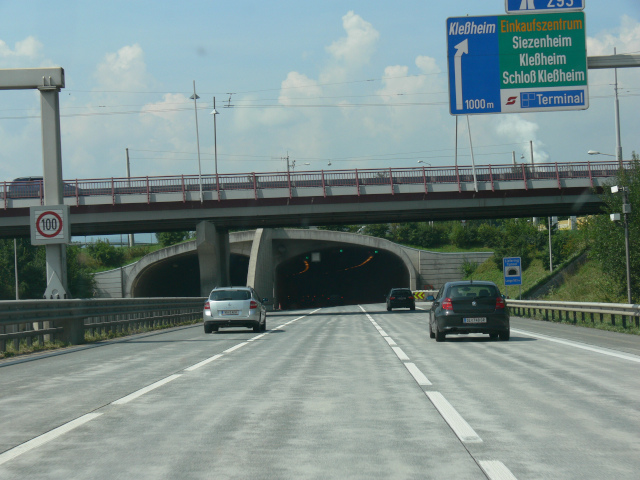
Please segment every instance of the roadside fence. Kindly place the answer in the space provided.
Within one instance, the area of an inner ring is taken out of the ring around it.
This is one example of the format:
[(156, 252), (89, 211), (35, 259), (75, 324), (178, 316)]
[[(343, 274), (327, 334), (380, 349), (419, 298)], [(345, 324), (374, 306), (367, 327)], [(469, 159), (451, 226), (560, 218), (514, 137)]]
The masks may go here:
[(85, 332), (93, 335), (103, 333), (124, 333), (133, 329), (152, 328), (201, 319), (205, 297), (177, 297), (171, 298), (95, 299), (60, 300), (34, 300), (4, 301), (0, 302), (0, 352), (6, 351), (8, 342), (12, 342), (13, 349), (17, 352), (23, 338), (30, 347), (35, 340), (41, 345), (46, 341), (58, 341), (69, 344), (80, 344), (84, 342)]

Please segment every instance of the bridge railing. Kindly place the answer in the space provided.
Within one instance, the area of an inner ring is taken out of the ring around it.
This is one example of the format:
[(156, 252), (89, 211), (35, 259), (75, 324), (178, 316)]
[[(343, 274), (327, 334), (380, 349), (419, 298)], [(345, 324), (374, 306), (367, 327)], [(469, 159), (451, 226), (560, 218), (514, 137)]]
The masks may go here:
[(174, 325), (182, 322), (202, 319), (202, 314), (205, 298), (193, 297), (168, 298), (98, 299), (0, 301), (0, 352), (6, 351), (9, 343), (17, 352), (22, 341), (28, 346), (37, 341), (42, 346), (46, 340), (58, 340), (64, 343), (77, 344), (84, 342), (85, 334), (114, 333), (144, 328), (150, 329), (163, 325)]
[[(395, 186), (411, 184), (423, 184), (426, 192), (428, 185), (447, 184), (457, 184), (460, 192), (462, 185), (476, 181), (490, 184), (493, 190), (498, 182), (522, 182), (522, 188), (528, 189), (530, 180), (556, 180), (559, 189), (563, 180), (589, 178), (592, 186), (594, 178), (614, 177), (618, 172), (619, 166), (617, 161), (586, 162), (504, 165), (480, 165), (474, 169), (470, 166), (447, 167), (435, 166), (426, 166), (410, 168), (396, 168), (282, 172), (189, 175), (65, 180), (63, 191), (65, 197), (75, 197), (78, 202), (80, 197), (93, 196), (110, 196), (114, 204), (118, 195), (145, 195), (148, 202), (152, 202), (152, 195), (160, 193), (182, 193), (185, 202), (187, 192), (198, 192), (202, 186), (203, 191), (214, 192), (240, 190), (253, 190), (257, 197), (257, 191), (269, 189), (288, 189), (291, 196), (291, 189), (322, 188), (327, 196), (327, 187), (354, 187), (354, 194), (361, 195), (360, 187), (389, 185), (389, 194), (395, 193)], [(28, 182), (0, 182), (0, 197), (5, 209), (11, 207), (8, 199), (36, 198), (43, 199), (42, 179)], [(625, 168), (629, 167), (630, 162), (625, 160)]]

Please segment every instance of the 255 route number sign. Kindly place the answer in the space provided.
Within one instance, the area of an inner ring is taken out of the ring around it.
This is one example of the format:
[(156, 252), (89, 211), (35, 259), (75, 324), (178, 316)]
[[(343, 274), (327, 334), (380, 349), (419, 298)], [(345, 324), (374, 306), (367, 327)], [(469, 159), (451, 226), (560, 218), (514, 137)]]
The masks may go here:
[(447, 19), (447, 35), (450, 113), (454, 115), (570, 110), (588, 109), (587, 61), (585, 19), (584, 12), (567, 12), (520, 15), (501, 15), (478, 17), (455, 17)]
[(549, 13), (555, 11), (579, 11), (584, 9), (585, 5), (585, 0), (505, 0), (505, 11), (508, 13), (532, 13), (545, 12)]
[(45, 206), (31, 207), (30, 211), (31, 243), (34, 245), (63, 244), (70, 242), (69, 206), (65, 205), (57, 205), (53, 206)]

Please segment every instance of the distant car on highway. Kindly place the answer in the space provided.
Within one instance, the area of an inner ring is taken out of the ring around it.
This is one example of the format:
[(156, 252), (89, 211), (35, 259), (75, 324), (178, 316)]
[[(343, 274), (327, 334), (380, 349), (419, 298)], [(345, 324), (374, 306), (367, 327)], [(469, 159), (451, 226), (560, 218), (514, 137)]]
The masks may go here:
[(433, 301), (429, 314), (429, 336), (439, 342), (444, 341), (447, 334), (459, 334), (480, 333), (489, 334), (491, 339), (510, 340), (510, 319), (504, 296), (500, 292), (496, 284), (488, 281), (470, 281), (446, 282), (440, 289), (436, 296), (428, 296), (426, 300)]
[[(16, 178), (9, 183), (7, 190), (7, 198), (42, 198), (44, 194), (43, 183), (43, 176), (31, 176), (29, 177), (22, 177)], [(63, 183), (63, 196), (75, 196), (75, 186), (68, 183)]]
[(253, 328), (254, 332), (266, 330), (266, 308), (264, 304), (268, 299), (261, 299), (252, 287), (220, 287), (212, 290), (204, 306), (203, 316), (205, 333), (211, 333), (223, 327), (244, 327)]
[(386, 305), (387, 311), (392, 311), (393, 308), (408, 308), (411, 310), (415, 310), (415, 299), (412, 291), (408, 288), (392, 288), (389, 293), (386, 297)]

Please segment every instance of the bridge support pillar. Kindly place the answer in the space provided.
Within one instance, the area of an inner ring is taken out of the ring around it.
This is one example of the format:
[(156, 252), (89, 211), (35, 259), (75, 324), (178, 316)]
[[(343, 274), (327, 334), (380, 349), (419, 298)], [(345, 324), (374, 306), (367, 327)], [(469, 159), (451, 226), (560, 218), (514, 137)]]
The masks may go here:
[(230, 286), (230, 274), (229, 270), (230, 260), (229, 234), (228, 229), (217, 227), (212, 223), (208, 221), (202, 221), (196, 225), (196, 243), (200, 273), (200, 292), (201, 296), (208, 296), (213, 288), (223, 286)]
[(253, 287), (260, 296), (268, 299), (267, 309), (272, 310), (278, 306), (277, 299), (274, 297), (275, 271), (273, 245), (273, 230), (260, 228), (255, 230), (255, 233), (251, 251), (247, 279), (247, 286)]

